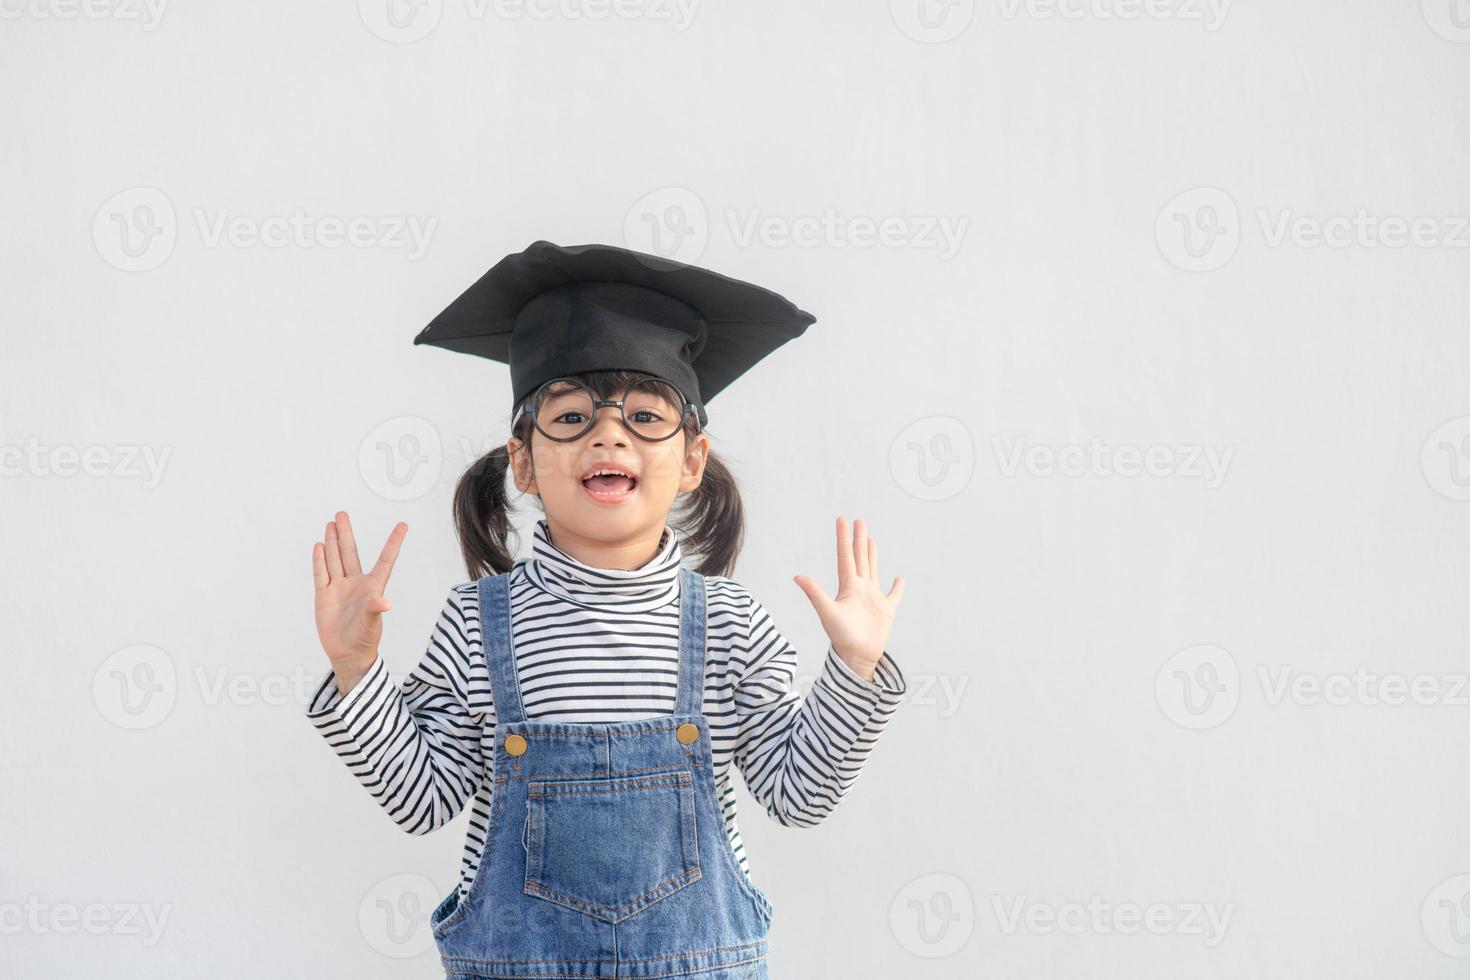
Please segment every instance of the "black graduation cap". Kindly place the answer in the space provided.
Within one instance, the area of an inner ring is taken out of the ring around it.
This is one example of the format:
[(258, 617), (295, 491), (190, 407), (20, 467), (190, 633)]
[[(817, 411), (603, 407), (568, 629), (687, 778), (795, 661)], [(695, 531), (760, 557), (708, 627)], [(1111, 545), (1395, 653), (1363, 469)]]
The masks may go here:
[(696, 406), (701, 426), (708, 424), (704, 404), (780, 345), (801, 335), (816, 318), (773, 291), (698, 267), (615, 246), (594, 244), (564, 247), (539, 239), (521, 252), (506, 255), (439, 314), (413, 341), (509, 363), (515, 404), (552, 378), (589, 370), (630, 369), (649, 373), (673, 384)]

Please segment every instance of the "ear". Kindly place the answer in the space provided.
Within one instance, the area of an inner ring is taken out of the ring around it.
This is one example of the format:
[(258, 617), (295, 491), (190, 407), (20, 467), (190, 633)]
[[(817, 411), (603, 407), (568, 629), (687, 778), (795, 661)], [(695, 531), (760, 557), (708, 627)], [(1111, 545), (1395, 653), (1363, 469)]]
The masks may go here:
[(679, 487), (681, 493), (696, 490), (701, 483), (703, 475), (708, 459), (710, 440), (706, 433), (700, 432), (689, 444), (685, 452), (684, 467)]
[(535, 483), (534, 469), (526, 444), (516, 437), (512, 436), (507, 443), (507, 449), (514, 481), (517, 488), (524, 493), (538, 493)]

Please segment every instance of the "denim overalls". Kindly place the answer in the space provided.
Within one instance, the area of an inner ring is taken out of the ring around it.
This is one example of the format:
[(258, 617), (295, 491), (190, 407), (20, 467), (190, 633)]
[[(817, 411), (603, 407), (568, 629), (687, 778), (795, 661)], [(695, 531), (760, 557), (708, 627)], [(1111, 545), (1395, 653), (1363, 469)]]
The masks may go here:
[(703, 980), (767, 979), (766, 952), (772, 905), (741, 871), (726, 831), (716, 788), (708, 724), (702, 712), (707, 600), (703, 575), (680, 568), (680, 651), (677, 699), (673, 715), (605, 724), (530, 721), (525, 718), (512, 653), (508, 574), (479, 579), (481, 628), (497, 714), (492, 803), (485, 851), (463, 903), (455, 889), (431, 914), (430, 923), (448, 978), (699, 978)]

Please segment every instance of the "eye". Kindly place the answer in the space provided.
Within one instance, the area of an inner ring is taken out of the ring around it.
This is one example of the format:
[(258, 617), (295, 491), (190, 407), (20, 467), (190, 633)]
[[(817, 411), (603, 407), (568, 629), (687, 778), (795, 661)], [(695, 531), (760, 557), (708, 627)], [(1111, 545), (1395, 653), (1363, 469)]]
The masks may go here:
[(650, 423), (661, 420), (662, 416), (651, 410), (645, 409), (641, 409), (633, 413), (633, 417), (630, 421), (639, 422)]
[(562, 413), (557, 417), (555, 421), (560, 422), (565, 422), (568, 424), (581, 424), (584, 417), (581, 412), (572, 411)]

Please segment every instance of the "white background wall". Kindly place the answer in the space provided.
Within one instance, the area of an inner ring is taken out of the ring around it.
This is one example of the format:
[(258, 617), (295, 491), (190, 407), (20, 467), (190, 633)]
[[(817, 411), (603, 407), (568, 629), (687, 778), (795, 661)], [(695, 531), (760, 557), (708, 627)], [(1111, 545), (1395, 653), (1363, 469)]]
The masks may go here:
[[(773, 977), (1459, 978), (1470, 964), (1470, 716), (1465, 629), (1470, 535), (1470, 229), (1470, 5), (1454, 2), (1119, 0), (760, 4), (628, 5), (631, 17), (442, 0), (389, 10), (378, 3), (130, 5), (8, 0), (0, 6), (4, 222), (0, 224), (0, 534), (5, 680), (0, 701), (0, 975), (20, 977), (438, 977), (425, 915), (454, 882), (467, 816), (422, 839), (396, 829), (314, 733), (301, 708), (326, 663), (312, 629), (310, 545), (342, 507), (373, 554), (397, 519), (411, 526), (392, 584), (384, 655), (399, 678), (418, 660), (447, 588), (465, 579), (450, 521), (450, 490), (468, 456), (506, 437), (510, 388), (502, 366), (410, 344), (415, 332), (495, 260), (539, 238), (651, 249), (778, 289), (820, 320), (711, 406), (711, 433), (744, 484), (751, 533), (736, 576), (768, 605), (814, 675), (825, 639), (792, 574), (834, 579), (833, 518), (865, 517), (882, 547), (881, 574), (908, 581), (891, 649), (910, 680), (909, 698), (847, 801), (820, 829), (783, 830), (740, 797), (754, 876), (774, 901)], [(333, 224), (357, 218), (364, 237), (332, 248)], [(272, 235), (297, 214), (301, 237)]]

